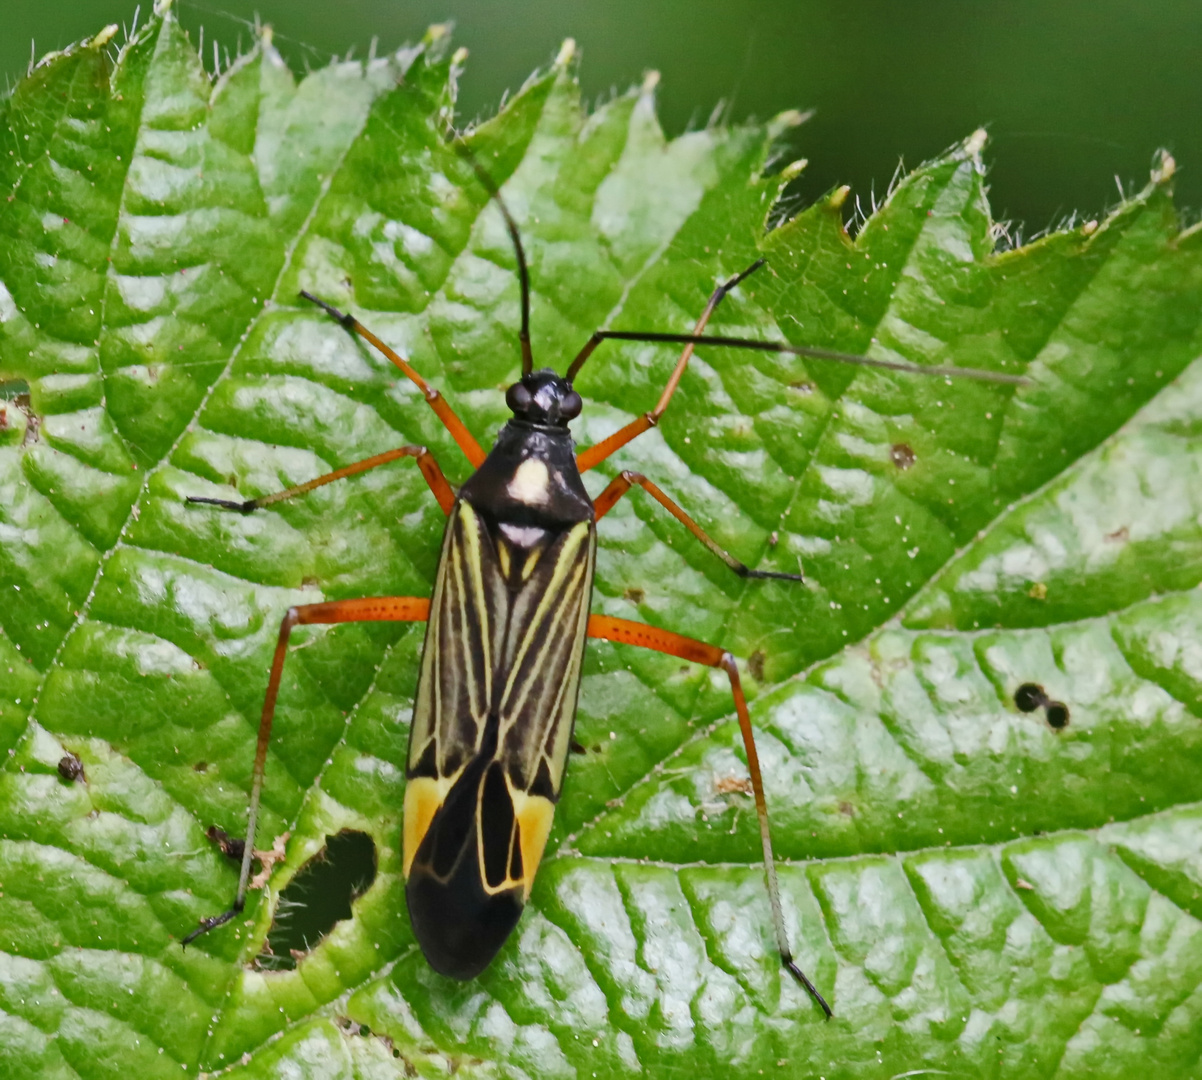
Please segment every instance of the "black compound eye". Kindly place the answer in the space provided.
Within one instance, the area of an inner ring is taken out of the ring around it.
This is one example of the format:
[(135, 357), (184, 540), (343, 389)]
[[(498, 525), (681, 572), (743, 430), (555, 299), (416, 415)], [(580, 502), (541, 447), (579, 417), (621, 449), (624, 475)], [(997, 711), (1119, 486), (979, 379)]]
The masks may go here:
[(512, 385), (508, 390), (506, 396), (506, 405), (515, 413), (525, 413), (530, 407), (532, 399), (530, 392), (523, 383), (519, 382)]
[(582, 409), (582, 399), (578, 393), (573, 390), (567, 393), (560, 402), (560, 417), (566, 420), (572, 420), (579, 415)]

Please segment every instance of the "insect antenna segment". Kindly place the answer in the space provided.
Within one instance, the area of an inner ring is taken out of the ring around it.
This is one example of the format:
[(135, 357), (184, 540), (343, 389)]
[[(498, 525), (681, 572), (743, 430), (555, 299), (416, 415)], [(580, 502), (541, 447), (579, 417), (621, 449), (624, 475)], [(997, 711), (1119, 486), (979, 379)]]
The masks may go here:
[(928, 366), (805, 346), (795, 346), (781, 342), (712, 335), (639, 331), (601, 330), (595, 332), (569, 367), (567, 377), (570, 382), (599, 344), (606, 340), (739, 348), (763, 352), (778, 353), (919, 375), (964, 378), (1015, 386), (1028, 386), (1030, 380), (1023, 376), (971, 368)]
[(496, 204), (503, 218), (515, 250), (518, 269), (521, 298), (521, 322), (519, 336), (522, 359), (522, 375), (530, 375), (534, 369), (529, 329), (530, 319), (530, 288), (528, 267), (519, 229), (502, 196), (498, 187), (490, 175), (479, 162), (476, 156), (461, 134), (451, 129), (450, 145), (472, 169), (481, 185)]

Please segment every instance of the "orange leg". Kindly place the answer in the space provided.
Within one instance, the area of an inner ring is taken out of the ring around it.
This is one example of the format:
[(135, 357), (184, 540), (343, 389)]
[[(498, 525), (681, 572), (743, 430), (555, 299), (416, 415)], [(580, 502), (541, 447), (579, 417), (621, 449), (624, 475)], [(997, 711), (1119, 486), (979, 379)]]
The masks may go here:
[(753, 570), (721, 548), (686, 512), (657, 486), (640, 473), (626, 470), (613, 480), (594, 502), (596, 519), (600, 520), (634, 484), (639, 485), (664, 507), (712, 552), (740, 576), (746, 578), (769, 578), (804, 582), (804, 575), (784, 572)]
[(243, 501), (225, 500), (205, 497), (189, 496), (186, 502), (215, 505), (245, 513), (298, 496), (337, 480), (362, 473), (404, 457), (411, 457), (417, 459), (417, 464), (444, 513), (449, 514), (454, 503), (455, 495), (433, 456), (425, 447), (409, 445), (385, 452), (333, 471), (296, 486), (262, 497)]
[[(610, 456), (617, 450), (650, 428), (656, 426), (660, 417), (665, 412), (694, 352), (695, 344), (690, 343), (685, 346), (662, 394), (654, 409), (624, 427), (599, 443), (580, 452), (577, 456), (577, 467), (581, 473), (594, 467)], [(739, 283), (763, 265), (766, 260), (760, 259), (745, 271), (731, 278), (715, 289), (693, 331), (694, 335), (700, 335), (718, 305)], [(595, 335), (572, 363), (566, 379), (571, 382), (582, 364), (603, 339)]]
[(729, 678), (747, 759), (759, 823), (766, 877), (776, 939), (782, 963), (823, 1009), (828, 1019), (832, 1014), (829, 1005), (793, 959), (785, 927), (770, 836), (767, 811), (759, 762), (747, 706), (734, 657), (718, 647), (634, 621), (593, 614), (589, 619), (587, 636), (651, 649), (689, 661), (725, 670)]
[(281, 678), (291, 631), (296, 625), (383, 621), (427, 621), (430, 599), (422, 597), (377, 597), (317, 603), (290, 608), (283, 618), (274, 655), (262, 711), (255, 756), (247, 834), (236, 897), (230, 909), (219, 915), (202, 919), (199, 927), (182, 939), (183, 946), (210, 930), (231, 920), (243, 910), (253, 856), (254, 842), (268, 747)]
[[(438, 416), (473, 466), (478, 468), (485, 458), (485, 453), (474, 438), (438, 391), (430, 386), (412, 367), (408, 362), (349, 314), (344, 313), (302, 289), (300, 295), (323, 309), (348, 330), (357, 334), (373, 346), (403, 372), (422, 392), (427, 403)], [(524, 348), (528, 348), (528, 339)]]

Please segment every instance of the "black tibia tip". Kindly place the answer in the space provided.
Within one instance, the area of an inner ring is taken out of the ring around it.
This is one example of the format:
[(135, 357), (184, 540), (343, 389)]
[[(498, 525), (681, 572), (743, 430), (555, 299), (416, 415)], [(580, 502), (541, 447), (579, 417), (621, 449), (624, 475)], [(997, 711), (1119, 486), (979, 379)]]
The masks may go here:
[(739, 284), (766, 264), (766, 258), (761, 257), (745, 270), (728, 280), (724, 285), (724, 289), (728, 291), (734, 288)]
[(219, 915), (202, 919), (198, 928), (184, 937), (181, 942), (181, 947), (185, 948), (188, 944), (211, 930), (228, 922), (241, 913), (244, 907), (244, 901), (237, 900), (230, 909)]
[(300, 290), (300, 296), (325, 310), (328, 314), (348, 329), (352, 329), (356, 323), (353, 316), (342, 312), (332, 305), (304, 290)]
[[(241, 862), (244, 854), (246, 841), (240, 838), (231, 837), (226, 831), (215, 825), (206, 830), (206, 837), (220, 848), (223, 854), (235, 862)], [(181, 942), (181, 947), (185, 947), (194, 940), (211, 930), (231, 920), (244, 910), (244, 899), (238, 898), (228, 910), (219, 915), (202, 919), (198, 928), (184, 937)]]
[(188, 496), (185, 501), (189, 503), (212, 505), (246, 514), (251, 512), (258, 508), (258, 501), (253, 499), (242, 501), (226, 500), (206, 497)]
[(821, 994), (806, 976), (790, 955), (782, 953), (782, 963), (794, 977), (807, 991), (824, 1012), (827, 1020), (831, 1019), (834, 1013)]
[(1024, 683), (1015, 691), (1014, 700), (1017, 708), (1024, 713), (1033, 712), (1040, 708), (1044, 708), (1047, 722), (1053, 729), (1060, 730), (1068, 725), (1070, 717), (1069, 709), (1064, 703), (1050, 699), (1040, 685), (1032, 683)]
[(734, 569), (741, 577), (759, 579), (771, 579), (804, 582), (806, 578), (801, 574), (785, 572), (760, 570), (753, 570), (739, 563)]

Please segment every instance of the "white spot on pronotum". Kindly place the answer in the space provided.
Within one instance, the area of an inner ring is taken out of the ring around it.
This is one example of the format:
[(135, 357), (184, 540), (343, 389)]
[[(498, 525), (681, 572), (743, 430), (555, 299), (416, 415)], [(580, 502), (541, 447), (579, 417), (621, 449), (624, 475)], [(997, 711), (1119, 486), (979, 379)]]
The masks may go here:
[(541, 461), (532, 458), (521, 462), (513, 478), (507, 486), (508, 495), (516, 501), (527, 504), (544, 504), (550, 501), (549, 474), (546, 465)]

